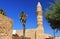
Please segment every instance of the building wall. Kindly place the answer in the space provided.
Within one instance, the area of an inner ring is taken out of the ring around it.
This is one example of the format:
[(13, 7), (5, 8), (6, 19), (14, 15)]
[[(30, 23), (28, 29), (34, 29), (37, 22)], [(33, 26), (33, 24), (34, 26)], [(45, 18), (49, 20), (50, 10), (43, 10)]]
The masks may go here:
[[(35, 39), (35, 30), (33, 29), (27, 29), (25, 32), (25, 36), (32, 39)], [(23, 36), (23, 30), (17, 30), (17, 34), (20, 36)]]
[[(39, 31), (35, 29), (27, 29), (25, 35), (27, 37), (33, 39), (44, 39), (48, 36), (49, 36), (53, 37), (49, 34), (44, 34), (46, 33), (41, 34), (40, 31)], [(19, 37), (21, 37), (23, 34), (23, 30), (17, 30), (17, 32), (16, 32)]]
[(0, 14), (0, 39), (12, 39), (12, 20), (5, 16)]

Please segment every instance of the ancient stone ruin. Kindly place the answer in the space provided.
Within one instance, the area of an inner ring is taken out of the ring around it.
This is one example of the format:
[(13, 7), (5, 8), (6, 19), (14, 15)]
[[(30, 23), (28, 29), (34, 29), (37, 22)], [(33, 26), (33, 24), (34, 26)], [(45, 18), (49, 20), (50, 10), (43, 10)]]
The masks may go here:
[(0, 15), (0, 39), (12, 39), (12, 20), (9, 18), (1, 14)]

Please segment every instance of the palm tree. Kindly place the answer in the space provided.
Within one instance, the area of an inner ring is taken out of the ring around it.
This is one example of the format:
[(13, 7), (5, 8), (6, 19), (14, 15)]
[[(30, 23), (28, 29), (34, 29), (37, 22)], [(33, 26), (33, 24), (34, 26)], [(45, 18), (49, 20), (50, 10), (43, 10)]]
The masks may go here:
[(5, 11), (2, 9), (0, 9), (0, 14), (5, 15), (3, 16), (7, 16), (5, 14)]
[(25, 39), (25, 31), (26, 21), (26, 17), (27, 17), (25, 13), (24, 12), (23, 10), (20, 15), (20, 21), (22, 22), (23, 26), (23, 39)]

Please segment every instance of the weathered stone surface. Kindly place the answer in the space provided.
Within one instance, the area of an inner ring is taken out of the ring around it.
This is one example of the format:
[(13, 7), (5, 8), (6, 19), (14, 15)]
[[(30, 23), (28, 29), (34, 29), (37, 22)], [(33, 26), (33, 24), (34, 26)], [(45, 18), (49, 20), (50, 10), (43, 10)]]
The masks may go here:
[[(18, 34), (13, 34), (12, 37), (12, 39), (23, 39), (23, 38), (22, 34), (20, 37)], [(25, 39), (32, 39), (29, 37), (25, 37)]]
[[(31, 39), (35, 39), (35, 29), (27, 29), (25, 32), (25, 37), (30, 37)], [(20, 36), (23, 36), (23, 30), (17, 30), (17, 34)]]
[(12, 39), (12, 20), (3, 15), (0, 14), (0, 39)]

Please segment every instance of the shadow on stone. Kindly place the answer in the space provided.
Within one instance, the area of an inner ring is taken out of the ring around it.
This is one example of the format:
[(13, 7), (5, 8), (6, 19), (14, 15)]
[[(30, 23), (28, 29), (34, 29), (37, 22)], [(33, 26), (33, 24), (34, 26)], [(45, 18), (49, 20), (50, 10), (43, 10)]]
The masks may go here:
[[(25, 37), (25, 39), (32, 39), (29, 37)], [(23, 36), (20, 36), (21, 39), (23, 39)]]
[[(13, 39), (23, 39), (23, 36), (20, 36), (20, 37), (16, 34), (14, 35), (13, 33), (12, 38)], [(25, 39), (32, 39), (29, 37), (25, 37)]]

